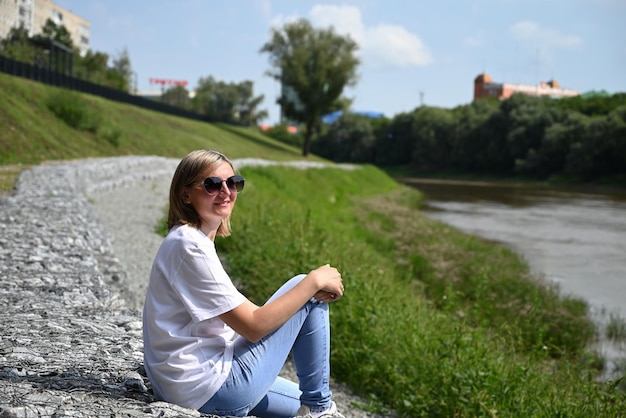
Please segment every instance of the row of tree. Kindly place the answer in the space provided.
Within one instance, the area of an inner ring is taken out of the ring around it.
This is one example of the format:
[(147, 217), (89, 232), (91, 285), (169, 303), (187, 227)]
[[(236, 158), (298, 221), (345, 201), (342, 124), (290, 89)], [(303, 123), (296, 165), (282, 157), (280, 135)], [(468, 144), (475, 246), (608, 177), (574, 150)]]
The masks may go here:
[[(544, 179), (555, 176), (563, 176), (584, 181), (626, 175), (626, 94), (594, 94), (559, 100), (518, 94), (505, 101), (483, 100), (453, 109), (421, 107), (390, 119), (374, 120), (347, 112), (352, 101), (342, 96), (344, 88), (356, 84), (359, 61), (355, 56), (358, 45), (348, 37), (338, 35), (331, 29), (314, 29), (308, 21), (302, 19), (272, 30), (271, 39), (260, 50), (269, 54), (272, 68), (268, 73), (283, 85), (279, 102), (286, 117), (304, 127), (301, 139), (303, 155), (311, 151), (333, 160), (390, 166), (407, 165), (417, 172), (449, 172), (503, 176), (523, 176)], [(344, 114), (327, 129), (322, 126), (322, 116), (336, 110), (345, 110)], [(279, 130), (273, 130), (270, 134), (284, 138)]]
[(0, 54), (15, 60), (31, 64), (101, 85), (130, 93), (134, 81), (132, 68), (126, 48), (109, 65), (110, 58), (108, 54), (89, 50), (82, 56), (79, 49), (74, 46), (69, 31), (62, 25), (58, 25), (48, 18), (40, 33), (30, 36), (27, 29), (23, 26), (12, 28), (5, 38), (0, 39)]
[[(587, 180), (626, 174), (626, 94), (583, 96), (558, 100), (517, 94), (505, 101), (481, 100), (452, 109), (423, 106), (389, 119), (371, 119), (348, 112), (351, 101), (342, 95), (345, 87), (356, 85), (359, 61), (356, 57), (357, 44), (348, 37), (336, 34), (333, 29), (316, 29), (304, 18), (272, 30), (270, 40), (261, 47), (260, 53), (268, 53), (271, 69), (266, 73), (282, 84), (279, 100), (284, 117), (304, 128), (299, 140), (289, 139), (290, 143), (302, 144), (302, 153), (306, 156), (311, 151), (335, 161), (369, 163), (384, 166), (411, 166), (415, 172), (441, 172), (474, 173), (503, 176), (522, 175), (542, 179), (558, 175)], [(37, 62), (42, 52), (38, 45), (53, 42), (73, 50), (75, 76), (126, 91), (131, 89), (133, 73), (126, 49), (108, 68), (109, 55), (90, 51), (82, 57), (73, 46), (70, 35), (65, 28), (49, 20), (40, 34), (30, 38), (24, 28), (14, 28), (6, 39), (0, 40), (0, 53), (16, 59)], [(199, 80), (193, 95), (183, 86), (174, 86), (163, 92), (161, 101), (206, 115), (207, 119), (255, 125), (267, 117), (267, 111), (257, 109), (265, 97), (253, 95), (253, 82), (227, 83), (210, 76)], [(322, 126), (322, 116), (337, 110), (346, 111), (329, 127)], [(272, 134), (284, 138), (290, 137), (272, 129)]]
[(410, 166), (415, 173), (444, 172), (501, 176), (524, 176), (539, 179), (561, 176), (583, 181), (590, 181), (606, 177), (617, 177), (626, 175), (626, 94), (621, 93), (606, 97), (577, 98), (556, 100), (550, 98), (516, 94), (504, 101), (482, 99), (453, 109), (422, 106), (411, 112), (399, 114), (392, 119), (373, 120), (363, 116), (347, 113), (340, 117), (313, 142), (312, 151), (329, 159), (344, 162), (370, 163), (381, 166)]
[[(130, 93), (136, 93), (136, 75), (132, 68), (128, 52), (125, 47), (113, 60), (108, 54), (90, 50), (83, 54), (73, 44), (70, 34), (64, 25), (58, 25), (49, 18), (39, 34), (31, 36), (23, 26), (12, 29), (6, 37), (0, 40), (0, 54), (15, 60), (29, 63), (97, 84)], [(216, 80), (210, 76), (200, 79), (193, 94), (183, 86), (174, 86), (164, 91), (159, 99), (165, 103), (187, 109), (206, 116), (207, 120), (232, 122), (247, 125), (255, 125), (268, 116), (267, 111), (258, 109), (265, 96), (254, 96), (252, 82), (229, 83)]]
[(264, 99), (264, 95), (254, 96), (253, 87), (253, 82), (249, 81), (227, 83), (223, 81), (216, 80), (211, 76), (200, 79), (192, 97), (187, 89), (182, 86), (173, 86), (162, 93), (161, 100), (165, 103), (187, 109), (206, 116), (207, 120), (228, 121), (250, 126), (257, 125), (268, 116), (267, 110), (258, 110), (259, 106)]
[[(280, 83), (282, 92), (276, 102), (280, 103), (283, 118), (305, 126), (302, 155), (308, 155), (313, 134), (320, 131), (322, 116), (336, 110), (349, 108), (350, 100), (342, 96), (345, 87), (354, 85), (357, 80), (357, 68), (359, 61), (355, 54), (358, 45), (347, 36), (339, 36), (332, 28), (316, 29), (304, 18), (272, 29), (270, 40), (261, 47), (259, 52), (268, 54), (271, 68), (265, 73)], [(30, 38), (25, 27), (13, 28), (5, 39), (0, 39), (0, 53), (13, 59), (38, 65), (60, 72), (66, 72), (65, 61), (48, 59), (55, 51), (64, 59), (66, 50), (70, 51), (72, 62), (71, 75), (94, 83), (133, 93), (136, 77), (131, 66), (128, 52), (125, 48), (109, 67), (110, 57), (105, 53), (89, 51), (82, 56), (72, 42), (71, 35), (63, 25), (57, 25), (49, 18), (41, 32)], [(256, 125), (268, 116), (268, 112), (258, 108), (264, 99), (264, 95), (254, 96), (253, 83), (249, 81), (227, 83), (210, 76), (199, 80), (193, 94), (183, 86), (173, 86), (162, 92), (160, 99), (165, 103), (187, 109), (206, 116), (207, 120), (228, 121), (248, 125)], [(52, 45), (61, 46), (63, 50), (55, 49)]]
[[(261, 47), (259, 52), (268, 54), (271, 68), (265, 73), (279, 82), (281, 86), (281, 94), (277, 101), (285, 118), (305, 127), (303, 155), (308, 155), (313, 134), (320, 131), (322, 116), (339, 109), (347, 109), (351, 101), (342, 96), (345, 87), (353, 85), (358, 81), (356, 71), (359, 61), (355, 54), (358, 45), (347, 36), (340, 36), (331, 29), (315, 29), (305, 18), (288, 23), (283, 28), (273, 27), (270, 40)], [(24, 27), (14, 28), (5, 39), (0, 40), (0, 53), (13, 59), (49, 67), (49, 56), (55, 49), (41, 46), (56, 44), (67, 48), (72, 56), (72, 76), (131, 93), (136, 80), (126, 48), (108, 67), (109, 56), (103, 53), (88, 51), (83, 57), (73, 45), (70, 34), (63, 25), (58, 25), (49, 19), (40, 34), (30, 37)], [(252, 81), (226, 83), (210, 77), (201, 78), (192, 94), (183, 86), (173, 86), (162, 92), (160, 101), (205, 115), (208, 120), (228, 121), (249, 125), (256, 125), (268, 116), (267, 111), (258, 109), (265, 96), (254, 96)], [(52, 64), (54, 71), (66, 71), (58, 60)]]
[[(337, 34), (333, 28), (323, 29), (315, 29), (307, 19), (300, 19), (272, 29), (270, 40), (261, 47), (259, 52), (268, 54), (271, 68), (265, 73), (281, 84), (281, 93), (277, 100), (281, 108), (282, 115), (286, 120), (304, 127), (304, 134), (301, 143), (303, 155), (308, 155), (313, 136), (321, 131), (321, 121), (323, 116), (336, 110), (346, 110), (352, 101), (342, 96), (345, 87), (356, 84), (359, 60), (355, 55), (357, 44), (348, 37)], [(163, 93), (162, 100), (169, 104), (183, 107), (208, 116), (217, 120), (223, 120), (229, 118), (242, 124), (255, 125), (268, 116), (267, 110), (257, 110), (264, 97), (253, 95), (253, 84), (249, 81), (238, 83), (227, 83), (208, 77), (200, 79), (193, 98), (189, 98), (187, 90), (182, 86), (175, 86)]]

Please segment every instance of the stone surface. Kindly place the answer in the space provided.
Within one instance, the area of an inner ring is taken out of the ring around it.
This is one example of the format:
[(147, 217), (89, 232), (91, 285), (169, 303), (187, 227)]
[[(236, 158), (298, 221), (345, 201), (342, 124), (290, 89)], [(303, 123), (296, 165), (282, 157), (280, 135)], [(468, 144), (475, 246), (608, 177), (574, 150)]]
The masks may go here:
[[(154, 402), (142, 364), (141, 306), (152, 259), (162, 238), (154, 232), (154, 225), (164, 215), (170, 179), (179, 160), (157, 157), (136, 157), (132, 156), (45, 164), (21, 173), (13, 194), (0, 198), (0, 417), (95, 417), (197, 417), (202, 415), (197, 411), (162, 402)], [(375, 417), (354, 407), (360, 401), (343, 386), (333, 382), (334, 399), (346, 417)], [(274, 164), (266, 161), (247, 159), (236, 161), (239, 166), (250, 164)], [(294, 378), (293, 367), (287, 363), (283, 376)]]

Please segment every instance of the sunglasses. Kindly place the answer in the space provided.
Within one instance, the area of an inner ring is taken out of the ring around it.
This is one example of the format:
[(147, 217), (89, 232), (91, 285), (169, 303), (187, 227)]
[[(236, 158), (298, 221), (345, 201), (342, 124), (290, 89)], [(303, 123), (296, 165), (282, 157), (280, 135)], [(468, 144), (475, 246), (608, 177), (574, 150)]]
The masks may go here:
[(245, 181), (243, 177), (239, 175), (235, 175), (223, 180), (218, 177), (209, 177), (205, 179), (196, 185), (203, 185), (206, 192), (210, 195), (215, 195), (219, 193), (222, 189), (222, 184), (226, 183), (227, 188), (229, 189), (231, 193), (240, 192), (243, 190)]

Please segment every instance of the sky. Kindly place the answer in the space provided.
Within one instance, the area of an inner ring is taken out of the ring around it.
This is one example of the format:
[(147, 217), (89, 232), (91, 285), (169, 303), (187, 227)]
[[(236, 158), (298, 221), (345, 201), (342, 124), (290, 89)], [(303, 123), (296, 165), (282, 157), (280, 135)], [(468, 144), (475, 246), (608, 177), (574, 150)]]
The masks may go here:
[(264, 73), (271, 69), (268, 53), (259, 53), (262, 46), (271, 39), (271, 28), (279, 28), (296, 19), (305, 18), (317, 29), (332, 27), (339, 35), (348, 35), (357, 42), (359, 61), (357, 86), (345, 90), (343, 94), (353, 100), (352, 111), (380, 112), (390, 118), (423, 105), (451, 108), (472, 102), (474, 78), (485, 71), (496, 82), (534, 84), (555, 79), (562, 87), (584, 92), (603, 90), (613, 93), (626, 91), (626, 0), (357, 0), (335, 1), (283, 0), (53, 0), (55, 4), (67, 9), (90, 22), (90, 44), (93, 51), (104, 52), (114, 59), (127, 50), (136, 77), (138, 90), (161, 91), (161, 86), (149, 82), (154, 78), (187, 81), (190, 91), (197, 85), (199, 79), (209, 77), (229, 83), (254, 82), (254, 96), (265, 95), (260, 108), (269, 111), (268, 124), (279, 123), (280, 110), (276, 102), (280, 92), (279, 84)]

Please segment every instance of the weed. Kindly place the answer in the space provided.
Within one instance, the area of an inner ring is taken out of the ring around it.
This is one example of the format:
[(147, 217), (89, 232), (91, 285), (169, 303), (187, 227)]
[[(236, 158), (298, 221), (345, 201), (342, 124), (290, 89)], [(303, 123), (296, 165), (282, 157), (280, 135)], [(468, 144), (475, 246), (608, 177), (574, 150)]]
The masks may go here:
[(57, 117), (65, 122), (69, 126), (75, 129), (82, 130), (94, 133), (96, 132), (100, 121), (96, 113), (92, 111), (88, 104), (84, 101), (80, 95), (69, 90), (61, 89), (51, 94), (47, 102), (48, 107)]
[(119, 128), (109, 125), (103, 125), (98, 129), (97, 136), (103, 139), (111, 145), (115, 147), (120, 147), (120, 139), (122, 136), (122, 132)]
[(606, 326), (606, 335), (609, 340), (618, 341), (626, 341), (626, 321), (619, 316), (614, 314), (610, 314), (609, 320)]

